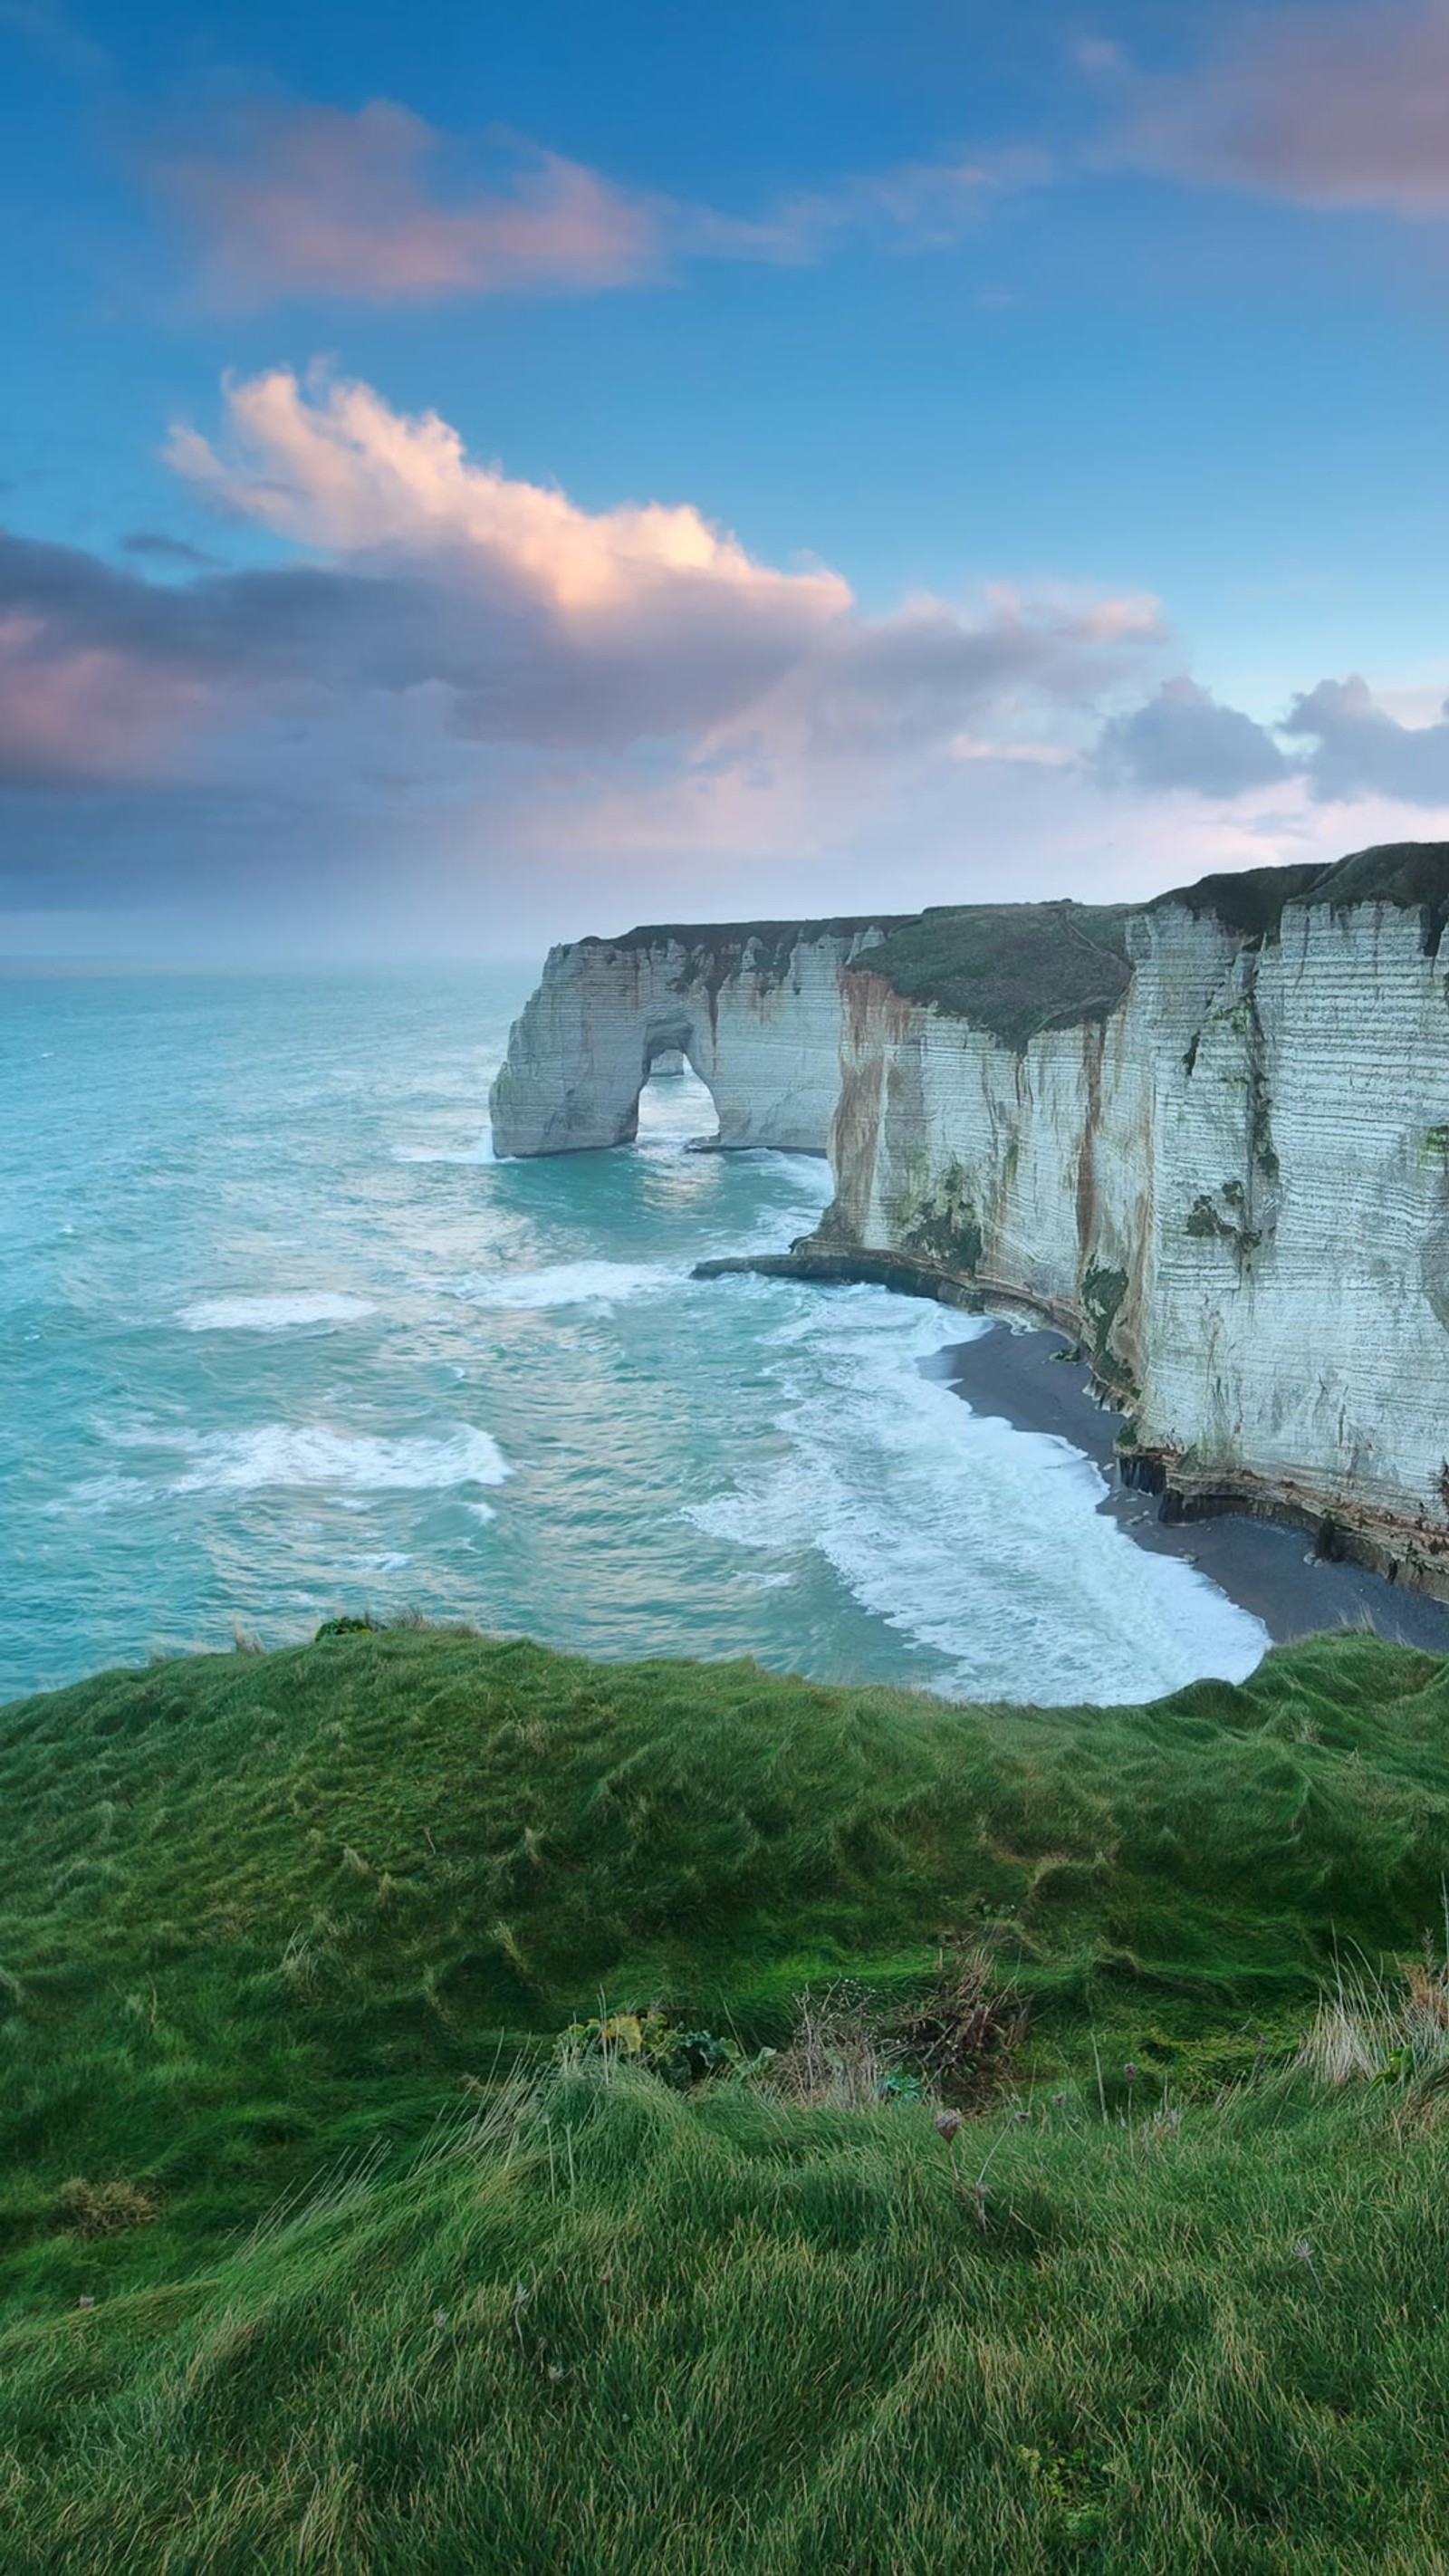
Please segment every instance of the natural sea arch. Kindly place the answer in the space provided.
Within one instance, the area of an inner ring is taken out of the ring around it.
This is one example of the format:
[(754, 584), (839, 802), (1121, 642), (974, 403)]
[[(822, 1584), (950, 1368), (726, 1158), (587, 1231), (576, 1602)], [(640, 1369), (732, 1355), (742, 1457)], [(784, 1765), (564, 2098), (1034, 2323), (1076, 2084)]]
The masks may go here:
[(630, 1120), (634, 1140), (668, 1137), (703, 1144), (718, 1142), (720, 1118), (713, 1088), (694, 1062), (686, 1045), (660, 1044), (647, 1049), (644, 1071)]

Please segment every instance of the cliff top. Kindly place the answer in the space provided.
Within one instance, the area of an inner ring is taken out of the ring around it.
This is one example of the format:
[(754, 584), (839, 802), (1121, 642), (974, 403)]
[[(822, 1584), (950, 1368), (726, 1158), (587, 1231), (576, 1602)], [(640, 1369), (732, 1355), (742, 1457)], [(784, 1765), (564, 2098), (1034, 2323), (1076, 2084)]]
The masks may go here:
[(1212, 914), (1228, 929), (1250, 936), (1277, 937), (1284, 908), (1291, 902), (1342, 907), (1377, 901), (1406, 909), (1423, 908), (1433, 915), (1440, 930), (1449, 907), (1449, 843), (1409, 842), (1371, 846), (1326, 866), (1309, 863), (1212, 874), (1185, 888), (1169, 890), (1143, 908), (1151, 912), (1182, 905), (1196, 917)]
[(982, 1027), (1007, 1044), (1021, 1046), (1045, 1028), (1107, 1017), (1120, 999), (1132, 975), (1126, 948), (1126, 925), (1135, 907), (1083, 905), (1064, 899), (1058, 902), (931, 908), (903, 924), (858, 962), (857, 970), (880, 974), (903, 998), (931, 1002)]
[(1436, 952), (1449, 915), (1449, 842), (1374, 845), (1329, 865), (1306, 863), (1216, 873), (1137, 905), (1091, 905), (1070, 900), (932, 907), (918, 914), (864, 914), (812, 920), (640, 925), (617, 939), (579, 942), (625, 950), (677, 944), (719, 982), (753, 941), (763, 973), (782, 975), (798, 942), (878, 930), (885, 935), (851, 970), (879, 975), (902, 997), (967, 1019), (1018, 1049), (1045, 1029), (1107, 1018), (1132, 980), (1126, 933), (1131, 916), (1179, 906), (1248, 940), (1276, 939), (1288, 903), (1351, 905), (1375, 901), (1425, 913), (1425, 946)]
[(748, 922), (638, 925), (617, 939), (586, 938), (577, 944), (629, 949), (678, 945), (692, 954), (738, 953), (756, 941), (778, 972), (797, 943), (826, 938), (851, 938), (874, 928), (887, 932), (918, 916), (877, 912), (806, 920), (757, 920)]
[(1215, 874), (1137, 906), (1099, 906), (1062, 902), (933, 908), (900, 924), (855, 969), (879, 974), (906, 999), (932, 1002), (1019, 1048), (1045, 1029), (1103, 1019), (1115, 1008), (1131, 979), (1125, 928), (1133, 913), (1183, 906), (1198, 918), (1210, 915), (1244, 939), (1276, 938), (1288, 903), (1329, 904), (1338, 909), (1372, 901), (1425, 912), (1425, 945), (1436, 952), (1449, 915), (1449, 843), (1378, 844), (1326, 866), (1310, 862)]

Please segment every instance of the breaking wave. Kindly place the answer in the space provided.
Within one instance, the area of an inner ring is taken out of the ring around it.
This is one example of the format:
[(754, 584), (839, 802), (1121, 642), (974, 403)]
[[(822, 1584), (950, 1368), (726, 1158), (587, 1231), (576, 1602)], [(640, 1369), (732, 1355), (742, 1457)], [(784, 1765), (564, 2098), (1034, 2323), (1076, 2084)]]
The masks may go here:
[(1207, 1675), (1240, 1680), (1258, 1663), (1268, 1641), (1261, 1624), (1180, 1559), (1144, 1552), (1095, 1506), (1108, 1489), (1094, 1464), (1064, 1441), (975, 1415), (945, 1383), (922, 1372), (920, 1361), (973, 1331), (961, 1317), (864, 1288), (813, 1303), (776, 1335), (772, 1366), (788, 1453), (765, 1472), (684, 1510), (709, 1534), (778, 1558), (823, 1556), (860, 1606), (948, 1665), (932, 1685), (953, 1694), (1053, 1703), (1138, 1701)]

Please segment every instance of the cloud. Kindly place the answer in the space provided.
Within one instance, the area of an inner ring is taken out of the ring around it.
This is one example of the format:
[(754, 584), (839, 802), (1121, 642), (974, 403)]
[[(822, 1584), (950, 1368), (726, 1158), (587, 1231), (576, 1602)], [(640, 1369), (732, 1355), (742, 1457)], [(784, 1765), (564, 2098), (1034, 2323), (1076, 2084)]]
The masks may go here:
[(209, 301), (225, 309), (252, 309), (294, 296), (334, 296), (388, 306), (499, 294), (595, 293), (657, 279), (691, 258), (808, 266), (853, 238), (904, 253), (950, 248), (978, 223), (992, 196), (1042, 177), (1043, 157), (1023, 150), (911, 163), (845, 178), (827, 188), (783, 194), (758, 213), (741, 214), (622, 188), (595, 170), (517, 138), (491, 136), (480, 147), (444, 133), (396, 101), (374, 99), (357, 110), (278, 100), (237, 104), (182, 141), (162, 140), (142, 158), (143, 175), (170, 214)]
[(0, 874), (12, 905), (40, 918), (105, 904), (108, 885), (206, 923), (228, 904), (229, 938), (266, 941), (250, 917), (356, 921), (358, 938), (446, 939), (465, 913), (480, 944), (564, 934), (607, 912), (731, 912), (963, 898), (1007, 857), (1025, 895), (1159, 884), (1166, 796), (1178, 875), (1219, 865), (1323, 851), (1351, 799), (1359, 837), (1404, 837), (1404, 812), (1449, 797), (1449, 723), (1402, 725), (1357, 682), (1321, 682), (1266, 728), (1182, 678), (1151, 690), (1171, 636), (1154, 598), (995, 586), (964, 604), (921, 595), (873, 615), (830, 567), (767, 564), (690, 502), (625, 501), (599, 511), (473, 457), (437, 416), (397, 413), (368, 385), (278, 371), (230, 384), (220, 430), (176, 429), (169, 454), (184, 482), (260, 533), (277, 560), (237, 571), (132, 544), (110, 562), (82, 549), (0, 535)]
[(403, 106), (378, 98), (352, 113), (328, 106), (268, 103), (233, 108), (198, 147), (161, 147), (150, 156), (146, 173), (198, 251), (209, 297), (226, 308), (248, 308), (295, 295), (333, 295), (387, 304), (506, 292), (600, 291), (656, 273), (660, 257), (657, 222), (651, 210), (581, 165), (546, 151), (517, 146), (489, 188), (454, 167), (445, 137)]
[(1361, 676), (1324, 680), (1298, 696), (1274, 727), (1263, 726), (1184, 676), (1164, 682), (1152, 699), (1102, 726), (1092, 763), (1102, 781), (1149, 791), (1189, 791), (1205, 799), (1228, 801), (1296, 779), (1317, 803), (1350, 803), (1376, 797), (1419, 808), (1449, 808), (1449, 701), (1438, 722), (1408, 726), (1377, 702)]
[[(477, 738), (579, 746), (685, 735), (710, 752), (745, 737), (816, 754), (901, 751), (948, 735), (973, 711), (1008, 694), (1066, 704), (1090, 700), (1158, 628), (1156, 603), (1137, 599), (1027, 600), (1000, 590), (972, 616), (925, 598), (884, 619), (862, 616), (841, 576), (816, 565), (788, 571), (759, 563), (690, 504), (628, 504), (588, 513), (562, 493), (470, 461), (456, 432), (435, 415), (399, 416), (368, 386), (278, 371), (228, 388), (228, 435), (222, 450), (187, 427), (174, 432), (168, 451), (177, 470), (233, 511), (346, 565), (349, 580), (386, 585), (390, 658), (417, 680), (438, 679), (451, 690), (454, 729)], [(348, 606), (359, 636), (376, 621)]]
[(577, 841), (585, 807), (665, 809), (671, 791), (751, 814), (862, 809), (887, 774), (936, 759), (979, 768), (1076, 758), (1102, 699), (1130, 683), (1162, 632), (1153, 600), (993, 590), (965, 609), (926, 596), (881, 617), (864, 614), (841, 575), (812, 562), (785, 569), (761, 561), (691, 504), (625, 503), (599, 512), (468, 457), (456, 432), (435, 416), (397, 414), (369, 386), (278, 372), (231, 385), (220, 438), (178, 428), (169, 452), (185, 480), (277, 540), (284, 559), (240, 572), (192, 562), (145, 533), (131, 563), (0, 534), (0, 786), (25, 793), (112, 790), (157, 810), (158, 800), (224, 796), (226, 848), (239, 848), (246, 813), (264, 839), (303, 814), (309, 847), (351, 816), (360, 840), (370, 817), (410, 814), (431, 835), (447, 812), (480, 800), (518, 832), (529, 800)]
[(1189, 789), (1207, 797), (1228, 798), (1286, 779), (1291, 765), (1268, 731), (1242, 712), (1218, 702), (1211, 692), (1184, 675), (1162, 682), (1155, 696), (1132, 712), (1112, 718), (1102, 730), (1095, 756), (1103, 777), (1151, 789)]
[(1145, 77), (1132, 72), (1113, 51), (1086, 66), (1116, 92), (1119, 124), (1111, 155), (1169, 175), (1247, 189), (1313, 207), (1380, 209), (1415, 218), (1449, 213), (1449, 9), (1444, 0), (1359, 0), (1359, 5), (1296, 7), (1251, 15), (1205, 60), (1179, 76)]
[(197, 711), (198, 677), (163, 594), (133, 575), (113, 573), (87, 553), (0, 534), (0, 782), (30, 787), (147, 778)]
[(1413, 805), (1449, 806), (1449, 702), (1439, 722), (1420, 726), (1405, 726), (1375, 702), (1364, 679), (1353, 675), (1345, 681), (1325, 680), (1295, 701), (1280, 730), (1290, 737), (1311, 742), (1315, 747), (1304, 764), (1315, 795), (1321, 800), (1354, 800), (1369, 795), (1388, 796)]
[(738, 216), (703, 207), (675, 206), (669, 210), (667, 232), (678, 250), (700, 256), (788, 265), (813, 265), (851, 237), (872, 241), (898, 252), (946, 250), (979, 225), (993, 197), (1006, 189), (1032, 184), (1046, 175), (1047, 163), (1041, 154), (1019, 151), (930, 163), (918, 162), (847, 178), (829, 188), (783, 195), (760, 216)]
[(144, 529), (126, 532), (120, 539), (121, 550), (129, 554), (146, 559), (201, 569), (216, 562), (215, 556), (187, 541), (175, 538), (164, 532)]

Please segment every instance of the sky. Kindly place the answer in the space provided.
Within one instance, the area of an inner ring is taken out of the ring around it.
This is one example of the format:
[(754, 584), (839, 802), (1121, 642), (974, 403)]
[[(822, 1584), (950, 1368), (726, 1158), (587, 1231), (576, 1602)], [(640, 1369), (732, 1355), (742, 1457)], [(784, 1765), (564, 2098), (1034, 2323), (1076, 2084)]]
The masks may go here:
[(509, 956), (642, 920), (792, 917), (979, 899), (1142, 896), (1207, 872), (1449, 834), (1449, 472), (1449, 0), (1103, 0), (1102, 7), (911, 0), (737, 0), (717, 11), (625, 0), (174, 8), (158, 0), (0, 0), (0, 957), (248, 962)]

